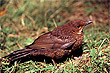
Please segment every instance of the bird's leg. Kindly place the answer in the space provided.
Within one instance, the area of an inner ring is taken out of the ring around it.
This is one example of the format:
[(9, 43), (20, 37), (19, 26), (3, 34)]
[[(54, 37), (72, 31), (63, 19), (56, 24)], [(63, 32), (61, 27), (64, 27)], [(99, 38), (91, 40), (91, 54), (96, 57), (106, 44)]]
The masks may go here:
[(51, 59), (55, 67), (57, 66), (56, 61), (55, 63), (54, 59)]
[(53, 60), (55, 59), (51, 59), (54, 65), (57, 70), (60, 70), (55, 61)]

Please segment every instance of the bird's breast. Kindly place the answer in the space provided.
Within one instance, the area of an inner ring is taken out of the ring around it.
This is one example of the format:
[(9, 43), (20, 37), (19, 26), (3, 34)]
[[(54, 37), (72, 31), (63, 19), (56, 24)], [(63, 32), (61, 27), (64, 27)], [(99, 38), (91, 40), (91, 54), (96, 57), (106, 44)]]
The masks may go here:
[(82, 45), (83, 41), (83, 34), (79, 34), (81, 35), (78, 35), (74, 38), (77, 40), (73, 46), (72, 49), (74, 50), (78, 48)]

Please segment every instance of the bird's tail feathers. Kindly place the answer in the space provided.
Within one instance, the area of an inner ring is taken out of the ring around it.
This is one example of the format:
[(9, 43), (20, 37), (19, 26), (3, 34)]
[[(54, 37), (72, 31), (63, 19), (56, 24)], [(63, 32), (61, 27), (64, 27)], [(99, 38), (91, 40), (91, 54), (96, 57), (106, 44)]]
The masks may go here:
[(8, 57), (9, 58), (9, 62), (15, 61), (16, 60), (27, 56), (34, 52), (36, 49), (20, 49), (22, 50), (13, 51), (15, 52), (11, 53), (8, 55), (2, 58), (7, 58)]

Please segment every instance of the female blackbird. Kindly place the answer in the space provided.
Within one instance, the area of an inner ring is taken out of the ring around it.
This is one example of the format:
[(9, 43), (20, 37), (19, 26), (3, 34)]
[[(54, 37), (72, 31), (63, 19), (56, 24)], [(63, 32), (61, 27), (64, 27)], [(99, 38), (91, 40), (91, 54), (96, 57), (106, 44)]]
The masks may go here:
[(63, 56), (68, 56), (74, 51), (82, 45), (83, 39), (83, 28), (88, 24), (92, 23), (92, 21), (88, 21), (77, 19), (78, 20), (74, 20), (70, 21), (63, 25), (57, 27), (52, 31), (44, 34), (40, 36), (31, 44), (25, 47), (25, 49), (23, 49), (15, 51), (7, 56), (4, 57), (8, 57), (10, 62), (14, 61), (21, 58), (28, 56), (37, 56), (35, 57), (39, 56), (39, 55), (48, 57), (52, 59), (59, 59), (65, 57)]

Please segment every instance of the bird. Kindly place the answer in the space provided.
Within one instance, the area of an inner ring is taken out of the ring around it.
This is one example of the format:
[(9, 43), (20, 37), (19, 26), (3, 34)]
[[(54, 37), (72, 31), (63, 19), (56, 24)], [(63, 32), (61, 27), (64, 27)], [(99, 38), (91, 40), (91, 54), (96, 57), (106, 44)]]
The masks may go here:
[(51, 31), (40, 36), (36, 39), (35, 40), (33, 43), (27, 46), (24, 47), (26, 48), (19, 50), (15, 51), (4, 57), (5, 58), (9, 57), (8, 58), (10, 62), (12, 62), (25, 57), (30, 56), (36, 56), (34, 57), (40, 56), (38, 55), (49, 57), (54, 63), (54, 60), (57, 60), (62, 58), (66, 56), (69, 56), (74, 51), (81, 47), (83, 42), (83, 30), (85, 26), (92, 23), (92, 21), (88, 20), (78, 19), (74, 19), (76, 20), (72, 20), (68, 22), (67, 23), (57, 27), (52, 30), (54, 31)]

